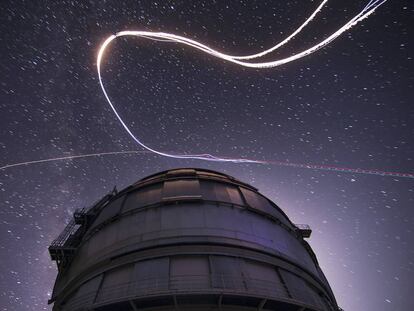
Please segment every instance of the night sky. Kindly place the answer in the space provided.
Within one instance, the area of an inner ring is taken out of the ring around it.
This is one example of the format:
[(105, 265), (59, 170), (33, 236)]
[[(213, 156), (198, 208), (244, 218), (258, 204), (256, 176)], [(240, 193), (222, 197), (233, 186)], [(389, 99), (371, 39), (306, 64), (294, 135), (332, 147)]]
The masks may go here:
[[(119, 38), (110, 47), (103, 62), (103, 79), (109, 94), (125, 121), (142, 141), (158, 150), (180, 153), (208, 153), (219, 156), (413, 173), (414, 99), (414, 7), (411, 1), (390, 0), (372, 15), (325, 48), (309, 56), (280, 67), (262, 70), (243, 68), (181, 45), (134, 38)], [(47, 303), (57, 272), (55, 263), (50, 261), (47, 247), (62, 230), (76, 208), (88, 206), (116, 186), (121, 189), (149, 174), (176, 167), (202, 167), (224, 172), (253, 185), (280, 206), (295, 223), (307, 223), (314, 229), (310, 242), (342, 308), (346, 311), (385, 311), (414, 310), (414, 179), (257, 164), (220, 163), (197, 160), (180, 160), (144, 153), (140, 154), (102, 156), (18, 166), (0, 170), (0, 311), (51, 310)], [(0, 165), (82, 154), (135, 150), (142, 150), (123, 129), (104, 98), (97, 79), (96, 58), (100, 45), (109, 35), (122, 30), (165, 31), (189, 37), (231, 54), (251, 54), (272, 46), (296, 29), (316, 8), (318, 1), (128, 1), (2, 1), (0, 6)], [(273, 60), (302, 50), (325, 38), (360, 11), (368, 1), (348, 1), (332, 0), (309, 26), (285, 47), (264, 60)]]

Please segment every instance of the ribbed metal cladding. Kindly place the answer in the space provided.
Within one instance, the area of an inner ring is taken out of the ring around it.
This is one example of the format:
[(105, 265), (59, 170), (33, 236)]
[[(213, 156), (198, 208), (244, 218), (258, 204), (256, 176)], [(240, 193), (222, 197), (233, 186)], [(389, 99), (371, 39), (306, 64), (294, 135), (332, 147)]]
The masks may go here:
[(204, 169), (185, 168), (166, 171), (145, 178), (119, 192), (115, 190), (89, 208), (76, 211), (73, 220), (49, 248), (52, 259), (57, 261), (59, 271), (50, 303), (54, 303), (53, 311), (98, 310), (241, 310), (324, 311), (339, 310), (333, 294), (310, 247), (304, 238), (310, 234), (310, 230), (293, 224), (279, 207), (259, 193), (255, 188), (224, 174)]

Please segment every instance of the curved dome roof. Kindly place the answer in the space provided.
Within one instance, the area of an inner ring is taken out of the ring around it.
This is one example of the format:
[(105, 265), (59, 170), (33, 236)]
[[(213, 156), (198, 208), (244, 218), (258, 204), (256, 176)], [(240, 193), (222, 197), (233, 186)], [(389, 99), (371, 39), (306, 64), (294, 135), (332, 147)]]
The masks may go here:
[(241, 181), (230, 175), (219, 172), (212, 170), (201, 168), (174, 168), (176, 169), (165, 170), (145, 177), (136, 182), (133, 186), (137, 186), (151, 181), (155, 181), (161, 179), (165, 180), (167, 179), (182, 178), (189, 177), (187, 178), (202, 177), (216, 179), (220, 179), (226, 182), (236, 183), (257, 191), (257, 189), (250, 185)]
[[(255, 310), (266, 303), (271, 310), (301, 310), (327, 311), (335, 310), (336, 304), (334, 297), (311, 248), (303, 239), (305, 235), (301, 229), (292, 223), (280, 208), (255, 188), (228, 175), (207, 169), (191, 168), (180, 168), (160, 172), (144, 178), (119, 192), (113, 191), (89, 208), (75, 212), (73, 220), (49, 248), (52, 259), (57, 261), (59, 270), (51, 301), (55, 301), (54, 311), (79, 310), (120, 310), (129, 301), (136, 301), (139, 306), (149, 303), (148, 307), (168, 305), (176, 299), (175, 304), (211, 304), (221, 298), (224, 304), (246, 306), (246, 299), (250, 299)], [(200, 293), (212, 301), (199, 302)], [(156, 298), (149, 302), (149, 296)], [(176, 298), (177, 291), (182, 295)], [(239, 296), (235, 298), (235, 289)]]

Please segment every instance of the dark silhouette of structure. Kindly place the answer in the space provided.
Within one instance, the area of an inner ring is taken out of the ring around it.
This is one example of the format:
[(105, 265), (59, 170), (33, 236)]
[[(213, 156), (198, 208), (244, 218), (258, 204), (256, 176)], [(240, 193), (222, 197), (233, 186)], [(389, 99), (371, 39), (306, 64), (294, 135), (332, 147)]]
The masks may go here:
[(59, 271), (50, 303), (54, 302), (53, 310), (133, 311), (138, 310), (236, 310), (325, 311), (339, 310), (333, 294), (312, 250), (304, 239), (312, 234), (308, 226), (293, 224), (278, 206), (263, 196), (253, 187), (224, 174), (204, 169), (190, 169), (186, 168), (166, 171), (145, 178), (119, 192), (115, 190), (87, 209), (76, 210), (72, 221), (49, 248), (51, 258), (57, 262)]

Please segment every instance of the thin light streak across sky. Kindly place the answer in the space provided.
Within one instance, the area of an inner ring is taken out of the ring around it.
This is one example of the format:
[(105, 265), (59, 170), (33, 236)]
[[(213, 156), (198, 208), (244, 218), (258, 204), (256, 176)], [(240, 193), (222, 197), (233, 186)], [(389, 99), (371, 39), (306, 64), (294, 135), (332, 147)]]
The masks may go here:
[(0, 170), (4, 170), (6, 169), (15, 167), (31, 165), (36, 164), (47, 163), (59, 161), (65, 161), (84, 158), (98, 157), (111, 155), (115, 155), (138, 154), (147, 154), (151, 152), (144, 150), (140, 150), (142, 151), (117, 151), (111, 152), (95, 153), (76, 155), (69, 155), (67, 156), (50, 158), (37, 160), (22, 162), (15, 163), (6, 165), (0, 167)]
[[(384, 171), (373, 169), (348, 168), (337, 166), (331, 166), (318, 164), (302, 163), (297, 163), (286, 161), (258, 161), (254, 163), (269, 165), (307, 169), (330, 171), (358, 174), (385, 176), (404, 178), (414, 178), (414, 174), (410, 173), (394, 172)], [(96, 153), (73, 155), (36, 160), (16, 163), (5, 165), (0, 167), (0, 171), (12, 168), (37, 164), (41, 164), (54, 162), (74, 160), (78, 159), (119, 155), (132, 155), (153, 154), (153, 152), (146, 150), (135, 150), (131, 151), (119, 151)]]

